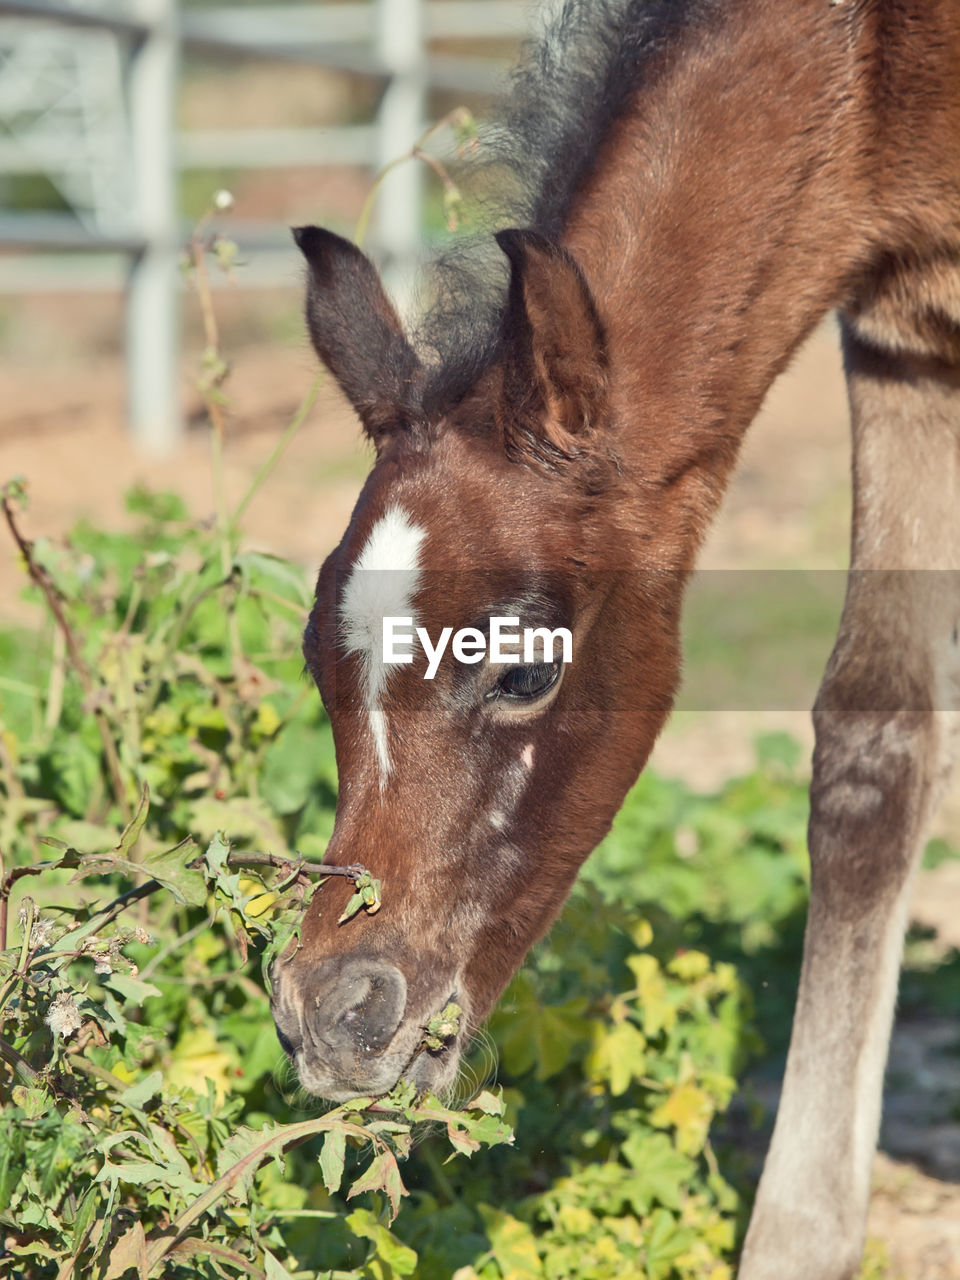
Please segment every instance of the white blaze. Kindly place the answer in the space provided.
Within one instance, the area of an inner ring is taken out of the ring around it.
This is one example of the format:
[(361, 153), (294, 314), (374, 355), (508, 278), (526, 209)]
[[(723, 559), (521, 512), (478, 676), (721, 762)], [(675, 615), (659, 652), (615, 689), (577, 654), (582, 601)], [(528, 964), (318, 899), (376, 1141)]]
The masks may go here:
[(414, 523), (400, 506), (391, 506), (376, 524), (353, 566), (343, 591), (339, 611), (340, 632), (347, 651), (361, 655), (364, 668), (365, 702), (383, 782), (390, 769), (386, 720), (381, 700), (391, 668), (383, 662), (383, 618), (390, 616), (413, 616), (412, 603), (418, 589), (420, 578), (419, 553), (427, 531)]

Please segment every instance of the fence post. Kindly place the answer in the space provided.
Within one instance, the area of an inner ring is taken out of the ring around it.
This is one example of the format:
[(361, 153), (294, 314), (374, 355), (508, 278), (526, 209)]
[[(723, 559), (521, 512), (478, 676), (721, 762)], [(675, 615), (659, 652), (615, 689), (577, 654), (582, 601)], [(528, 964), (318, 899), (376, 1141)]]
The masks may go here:
[(177, 0), (137, 0), (134, 13), (148, 25), (147, 35), (131, 43), (128, 77), (128, 95), (135, 188), (134, 226), (144, 245), (132, 261), (128, 281), (126, 308), (129, 420), (134, 440), (144, 451), (158, 453), (172, 450), (183, 434), (179, 394), (179, 229), (175, 142), (178, 59)]
[[(377, 115), (377, 165), (379, 170), (409, 151), (425, 129), (426, 93), (424, 74), (424, 17), (422, 0), (376, 0), (376, 52), (391, 75)], [(397, 166), (384, 180), (378, 193), (375, 222), (376, 244), (382, 256), (384, 278), (402, 314), (409, 309), (413, 301), (416, 269), (421, 247), (424, 180), (423, 163), (411, 160)]]

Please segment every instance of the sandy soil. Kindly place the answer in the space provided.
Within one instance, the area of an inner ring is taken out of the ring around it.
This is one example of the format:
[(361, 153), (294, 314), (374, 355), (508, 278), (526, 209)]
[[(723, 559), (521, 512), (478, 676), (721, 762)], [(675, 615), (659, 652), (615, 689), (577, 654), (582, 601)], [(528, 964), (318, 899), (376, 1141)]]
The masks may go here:
[[(121, 495), (136, 481), (180, 491), (198, 516), (212, 511), (206, 431), (193, 428), (175, 457), (149, 460), (137, 455), (124, 431), (123, 367), (117, 347), (119, 304), (112, 298), (45, 297), (5, 305), (0, 311), (3, 363), (0, 367), (0, 480), (21, 473), (30, 479), (31, 504), (26, 526), (31, 534), (63, 535), (80, 516), (117, 528), (127, 521)], [(841, 568), (845, 565), (849, 515), (846, 410), (835, 333), (828, 326), (818, 333), (775, 389), (745, 445), (741, 466), (702, 557), (709, 568)], [(886, 1243), (898, 1274), (909, 1280), (960, 1279), (960, 1138), (956, 1024), (899, 1027), (893, 1047), (884, 1154), (878, 1157), (869, 1231)], [(352, 416), (335, 390), (325, 387), (306, 425), (250, 508), (246, 524), (249, 545), (287, 555), (314, 569), (342, 532), (369, 461)], [(280, 290), (276, 294), (224, 293), (219, 299), (226, 348), (235, 360), (226, 478), (229, 495), (238, 500), (310, 384), (315, 364), (300, 333), (298, 296)], [(656, 768), (708, 789), (751, 764), (753, 736), (759, 731), (784, 727), (810, 746), (809, 718), (805, 712), (736, 712), (680, 713), (653, 756)], [(913, 916), (938, 931), (942, 943), (960, 944), (960, 870), (950, 863), (919, 878)], [(25, 606), (17, 600), (19, 572), (7, 543), (0, 542), (0, 620), (26, 620)], [(953, 789), (940, 820), (940, 829), (960, 840), (960, 795)], [(199, 418), (201, 408), (185, 374), (184, 398), (190, 417)]]

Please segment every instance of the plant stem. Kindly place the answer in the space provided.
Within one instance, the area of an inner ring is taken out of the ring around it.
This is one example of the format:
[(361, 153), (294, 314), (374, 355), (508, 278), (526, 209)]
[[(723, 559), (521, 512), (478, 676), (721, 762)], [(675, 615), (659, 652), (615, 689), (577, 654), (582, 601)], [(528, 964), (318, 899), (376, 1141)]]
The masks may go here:
[(2, 499), (2, 508), (8, 527), (22, 557), (29, 575), (40, 590), (62, 634), (71, 663), (91, 704), (93, 713), (99, 732), (115, 798), (125, 824), (129, 821), (129, 809), (119, 761), (109, 722), (97, 696), (98, 691), (91, 673), (81, 652), (79, 644), (63, 610), (60, 593), (47, 571), (36, 561), (32, 553), (32, 544), (21, 534), (9, 498), (5, 495)]
[(66, 670), (66, 650), (64, 637), (60, 628), (55, 628), (53, 634), (53, 651), (43, 721), (45, 731), (52, 732), (59, 724), (62, 707)]
[(234, 512), (231, 523), (235, 529), (252, 499), (274, 469), (291, 441), (300, 429), (314, 404), (325, 375), (321, 370), (316, 376), (296, 412), (268, 456), (258, 469), (246, 492)]
[(304, 862), (303, 857), (295, 852), (296, 856), (292, 858), (266, 853), (251, 852), (229, 853), (226, 863), (232, 867), (271, 867), (291, 873), (295, 871), (304, 875), (335, 876), (345, 876), (356, 882), (362, 875), (366, 874), (366, 868), (359, 864), (344, 866), (321, 863)]
[(39, 1073), (35, 1071), (21, 1054), (4, 1040), (0, 1037), (0, 1057), (12, 1067), (16, 1075), (29, 1086), (35, 1086), (40, 1078)]
[[(201, 234), (212, 213), (212, 209), (199, 220), (190, 241), (189, 256), (195, 272), (194, 287), (200, 309), (206, 347), (205, 358), (211, 365), (211, 375), (202, 377), (199, 386), (211, 423), (211, 468), (220, 545), (222, 577), (229, 581), (233, 562), (232, 525), (227, 507), (223, 458), (225, 439), (225, 416), (220, 397), (220, 389), (229, 371), (221, 355), (219, 332), (207, 268), (206, 255), (207, 249)], [(241, 640), (233, 601), (227, 606), (227, 628), (233, 666), (236, 675), (242, 655)]]
[(331, 1219), (342, 1218), (342, 1214), (334, 1210), (304, 1209), (290, 1209), (276, 1208), (269, 1211), (271, 1218), (308, 1218)]
[(169, 944), (159, 950), (151, 959), (139, 975), (140, 981), (148, 981), (160, 964), (176, 951), (187, 945), (203, 932), (211, 927), (212, 920), (208, 918), (202, 921), (184, 934), (176, 936)]
[(324, 1117), (282, 1127), (281, 1131), (270, 1134), (250, 1152), (241, 1158), (174, 1219), (171, 1225), (174, 1234), (148, 1242), (148, 1271), (152, 1271), (183, 1237), (185, 1232), (244, 1176), (255, 1171), (263, 1161), (275, 1153), (284, 1152), (318, 1134), (338, 1125), (348, 1134), (364, 1139), (372, 1136), (360, 1126), (345, 1122), (333, 1112)]
[(385, 179), (394, 169), (412, 159), (424, 160), (440, 176), (446, 190), (455, 192), (456, 188), (441, 162), (423, 153), (424, 144), (441, 129), (463, 115), (463, 108), (456, 108), (427, 128), (408, 151), (397, 157), (385, 165), (376, 176), (366, 198), (355, 227), (354, 242), (360, 248), (364, 241), (380, 187)]
[(32, 899), (27, 898), (24, 903), (25, 917), (23, 927), (23, 933), (18, 970), (21, 974), (24, 973), (29, 952), (30, 940), (34, 918), (34, 904)]
[(0, 688), (12, 692), (35, 698), (39, 695), (40, 691), (38, 686), (10, 677), (4, 676), (0, 676)]
[(130, 1086), (129, 1082), (125, 1082), (106, 1068), (101, 1067), (78, 1054), (67, 1053), (67, 1060), (71, 1066), (108, 1087), (119, 1097)]

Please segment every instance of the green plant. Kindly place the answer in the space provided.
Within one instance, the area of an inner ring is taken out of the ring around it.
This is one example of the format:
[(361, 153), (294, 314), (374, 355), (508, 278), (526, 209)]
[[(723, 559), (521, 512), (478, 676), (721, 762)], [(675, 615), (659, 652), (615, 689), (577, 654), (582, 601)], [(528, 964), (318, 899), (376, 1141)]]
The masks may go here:
[[(220, 566), (222, 529), (192, 525), (177, 502), (137, 493), (130, 504), (145, 520), (140, 533), (120, 537), (81, 528), (67, 547), (25, 542), (14, 510), (23, 486), (5, 493), (5, 512), (64, 645), (49, 644), (50, 677), (32, 695), (40, 705), (19, 709), (20, 734), (4, 728), (4, 867), (0, 873), (0, 1050), (11, 1072), (0, 1142), (0, 1219), (7, 1234), (6, 1264), (24, 1278), (142, 1272), (276, 1274), (299, 1263), (282, 1226), (314, 1214), (339, 1225), (336, 1261), (402, 1272), (411, 1257), (386, 1229), (404, 1193), (396, 1158), (406, 1155), (414, 1122), (444, 1120), (456, 1151), (510, 1138), (493, 1095), (480, 1093), (476, 1106), (453, 1114), (433, 1100), (399, 1096), (288, 1123), (289, 1100), (272, 1076), (279, 1055), (260, 969), (285, 947), (314, 884), (290, 842), (319, 846), (317, 815), (333, 811), (332, 749), (320, 706), (303, 696), (295, 654), (303, 589), (296, 570), (266, 557), (236, 555), (226, 576)], [(282, 1176), (282, 1154), (309, 1138), (323, 1138), (312, 1203)], [(354, 1191), (379, 1192), (380, 1211), (332, 1206), (347, 1160)], [(378, 885), (358, 869), (356, 910), (376, 909)], [(289, 766), (311, 736), (321, 765), (305, 774)], [(218, 828), (228, 827), (237, 846), (267, 845), (271, 854), (232, 852)], [(18, 941), (8, 947), (7, 905), (17, 895)], [(324, 1249), (305, 1253), (310, 1268), (325, 1262)], [(354, 1146), (363, 1147), (370, 1164), (361, 1176)], [(27, 684), (6, 697), (31, 698)]]
[[(311, 1139), (320, 1138), (319, 1175), (328, 1196), (341, 1189), (349, 1146), (360, 1150), (362, 1172), (353, 1171), (348, 1199), (363, 1192), (381, 1193), (380, 1211), (316, 1209), (374, 1245), (361, 1274), (377, 1257), (385, 1273), (402, 1273), (411, 1256), (387, 1230), (406, 1192), (397, 1162), (408, 1154), (414, 1123), (445, 1123), (454, 1150), (470, 1153), (482, 1144), (511, 1141), (499, 1098), (485, 1091), (458, 1113), (403, 1086), (386, 1099), (359, 1099), (320, 1116), (283, 1125), (263, 1115), (244, 1116), (244, 1094), (257, 1079), (235, 1080), (241, 1064), (238, 1021), (268, 1018), (262, 991), (230, 964), (230, 943), (256, 935), (265, 939), (264, 964), (290, 935), (284, 897), (302, 897), (303, 868), (295, 862), (280, 869), (280, 885), (265, 885), (256, 869), (231, 870), (229, 847), (218, 836), (198, 858), (189, 842), (132, 864), (128, 857), (147, 824), (147, 789), (136, 815), (108, 853), (83, 855), (63, 846), (55, 860), (14, 869), (3, 884), (71, 869), (83, 877), (154, 877), (103, 906), (83, 911), (37, 910), (32, 897), (20, 901), (20, 945), (0, 953), (0, 1053), (15, 1078), (0, 1131), (0, 1219), (6, 1232), (6, 1259), (22, 1277), (121, 1276), (133, 1267), (142, 1275), (211, 1272), (261, 1276), (286, 1274), (291, 1252), (278, 1223), (294, 1206), (287, 1185), (263, 1167)], [(195, 999), (178, 1036), (171, 1033), (162, 987), (174, 974), (158, 972), (158, 954), (168, 959), (181, 941), (175, 933), (160, 953), (148, 928), (123, 922), (125, 910), (162, 892), (181, 909), (204, 908), (206, 976), (222, 979), (221, 997), (236, 988), (243, 997), (233, 1013), (233, 1034), (222, 1035), (223, 1014)], [(265, 1065), (263, 1038), (255, 1032), (247, 1052)]]
[[(8, 1072), (0, 1140), (0, 1222), (7, 1236), (4, 1266), (28, 1280), (91, 1274), (106, 1280), (130, 1267), (158, 1275), (397, 1275), (602, 1277), (620, 1273), (674, 1280), (727, 1276), (744, 1213), (735, 1160), (712, 1147), (710, 1123), (725, 1110), (745, 1061), (758, 1050), (750, 998), (725, 953), (769, 975), (773, 960), (795, 973), (797, 940), (786, 926), (803, 914), (805, 798), (791, 743), (763, 740), (757, 770), (709, 798), (649, 774), (636, 787), (550, 938), (533, 952), (492, 1021), (507, 1112), (483, 1085), (483, 1048), (467, 1066), (463, 1110), (405, 1096), (311, 1114), (285, 1082), (262, 972), (291, 936), (315, 875), (333, 816), (336, 780), (328, 721), (301, 679), (297, 636), (307, 597), (299, 570), (238, 548), (222, 572), (223, 523), (193, 522), (176, 498), (139, 492), (129, 501), (142, 526), (123, 536), (80, 527), (65, 546), (22, 540), (34, 596), (49, 607), (41, 637), (0, 633), (9, 660), (2, 698), (0, 912), (12, 901), (11, 938), (0, 938), (0, 1036)], [(390, 885), (358, 880), (356, 910), (371, 910)], [(441, 1043), (460, 1014), (446, 1008), (423, 1031)], [(5, 495), (8, 515), (19, 534), (17, 487)], [(354, 1208), (343, 1189), (372, 1194), (370, 1207)], [(471, 1159), (445, 1168), (450, 1145)], [(400, 1169), (420, 1121), (415, 1154)]]

